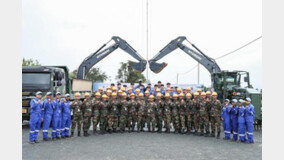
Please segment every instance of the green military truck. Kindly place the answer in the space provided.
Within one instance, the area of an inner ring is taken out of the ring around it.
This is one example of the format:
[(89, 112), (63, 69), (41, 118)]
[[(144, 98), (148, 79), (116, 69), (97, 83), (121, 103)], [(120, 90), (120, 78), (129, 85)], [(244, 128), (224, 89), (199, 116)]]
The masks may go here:
[[(86, 92), (92, 92), (92, 88), (93, 82), (88, 80), (76, 79), (71, 79), (69, 75), (69, 69), (65, 66), (23, 66), (22, 69), (22, 121), (29, 120), (30, 104), (31, 99), (35, 98), (35, 92), (39, 91), (43, 91), (43, 97), (47, 92), (51, 92), (54, 96), (56, 92), (60, 92), (64, 95), (68, 93), (71, 95), (71, 100), (75, 99), (74, 98), (74, 93), (77, 92), (83, 93)], [(81, 93), (81, 99), (83, 96)]]

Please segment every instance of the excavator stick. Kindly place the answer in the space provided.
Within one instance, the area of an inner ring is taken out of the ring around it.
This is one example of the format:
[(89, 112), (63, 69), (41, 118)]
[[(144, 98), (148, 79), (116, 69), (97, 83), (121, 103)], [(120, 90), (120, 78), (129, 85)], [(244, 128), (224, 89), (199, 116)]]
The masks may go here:
[(133, 62), (131, 65), (132, 68), (137, 72), (142, 73), (146, 68), (146, 62), (140, 61), (142, 62), (135, 63), (137, 62)]
[(160, 73), (167, 65), (168, 64), (163, 62), (163, 63), (150, 62), (149, 64), (150, 66), (151, 71), (152, 71), (157, 74), (158, 73)]

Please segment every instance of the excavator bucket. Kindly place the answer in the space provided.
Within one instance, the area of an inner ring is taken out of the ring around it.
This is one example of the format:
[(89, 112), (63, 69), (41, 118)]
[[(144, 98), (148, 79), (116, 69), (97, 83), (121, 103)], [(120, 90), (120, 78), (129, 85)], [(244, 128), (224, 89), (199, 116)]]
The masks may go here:
[(167, 65), (168, 64), (163, 62), (163, 63), (150, 62), (149, 65), (150, 63), (150, 68), (154, 73), (158, 73), (162, 71)]
[(130, 64), (133, 69), (137, 72), (142, 73), (146, 68), (146, 63), (140, 62), (138, 63), (134, 62)]

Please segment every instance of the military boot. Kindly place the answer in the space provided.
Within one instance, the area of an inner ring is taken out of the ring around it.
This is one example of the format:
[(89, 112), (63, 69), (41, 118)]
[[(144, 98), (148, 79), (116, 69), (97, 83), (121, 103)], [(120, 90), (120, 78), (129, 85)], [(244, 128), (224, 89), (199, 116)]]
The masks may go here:
[(114, 133), (117, 133), (117, 131), (115, 127), (113, 130)]
[(81, 135), (79, 130), (78, 133), (78, 137), (82, 136)]
[(217, 134), (217, 137), (215, 138), (220, 139), (220, 130)]
[(207, 130), (206, 133), (205, 132), (204, 137), (208, 137), (209, 136), (209, 132)]
[(87, 137), (85, 136), (87, 136), (86, 131), (84, 131), (83, 136)]
[(204, 132), (202, 131), (201, 130), (200, 136), (204, 136)]
[(71, 132), (71, 137), (75, 136), (74, 135), (74, 132)]

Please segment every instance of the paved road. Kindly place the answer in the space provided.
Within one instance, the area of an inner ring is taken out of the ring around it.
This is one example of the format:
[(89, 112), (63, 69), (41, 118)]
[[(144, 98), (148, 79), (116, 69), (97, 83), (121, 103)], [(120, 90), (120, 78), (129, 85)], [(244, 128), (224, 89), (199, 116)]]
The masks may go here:
[(62, 160), (75, 160), (82, 159), (86, 160), (90, 159), (107, 160), (136, 160), (140, 159), (155, 160), (163, 160), (167, 159), (184, 160), (190, 159), (197, 160), (226, 160), (230, 159), (239, 160), (260, 160), (262, 155), (262, 135), (261, 131), (255, 132), (255, 144), (246, 144), (227, 141), (221, 139), (219, 140), (214, 138), (194, 136), (194, 135), (167, 134), (163, 133), (162, 134), (145, 132), (137, 133), (122, 133), (124, 134), (117, 133), (101, 135), (92, 135), (88, 137), (75, 137), (56, 141), (42, 142), (42, 132), (40, 132), (39, 137), (40, 143), (32, 145), (28, 143), (28, 137), (29, 131), (27, 127), (23, 127), (22, 134), (22, 146), (23, 160), (52, 160), (58, 158)]

